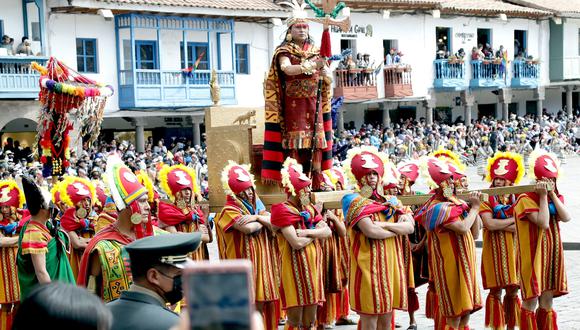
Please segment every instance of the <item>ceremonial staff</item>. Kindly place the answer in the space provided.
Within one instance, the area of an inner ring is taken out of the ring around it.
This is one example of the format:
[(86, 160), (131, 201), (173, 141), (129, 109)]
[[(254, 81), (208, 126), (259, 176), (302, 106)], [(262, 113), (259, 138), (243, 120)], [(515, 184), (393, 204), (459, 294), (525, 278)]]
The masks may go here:
[[(337, 3), (337, 0), (323, 0), (322, 3), (323, 9), (317, 7), (309, 0), (304, 0), (316, 14), (316, 18), (310, 18), (309, 21), (320, 23), (323, 25), (323, 30), (320, 49), (320, 57), (327, 61), (331, 56), (331, 45), (329, 29), (330, 25), (339, 27), (343, 32), (347, 32), (350, 28), (350, 11), (343, 2)], [(320, 75), (318, 80), (316, 106), (314, 120), (313, 132), (311, 142), (311, 155), (309, 173), (310, 177), (312, 175), (314, 156), (316, 145), (315, 145), (320, 106), (322, 95), (322, 85), (324, 77)], [(344, 10), (344, 17), (341, 21), (336, 19), (339, 13)]]

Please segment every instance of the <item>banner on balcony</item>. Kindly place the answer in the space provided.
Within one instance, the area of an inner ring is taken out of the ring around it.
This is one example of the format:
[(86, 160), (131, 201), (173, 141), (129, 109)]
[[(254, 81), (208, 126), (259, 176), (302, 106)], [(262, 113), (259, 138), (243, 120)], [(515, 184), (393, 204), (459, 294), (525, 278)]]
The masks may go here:
[(78, 131), (78, 137), (91, 144), (98, 138), (103, 118), (106, 101), (113, 93), (113, 88), (109, 85), (100, 84), (80, 74), (56, 59), (52, 56), (45, 67), (35, 62), (31, 64), (31, 68), (41, 73), (39, 99), (41, 106), (38, 129), (35, 146), (38, 148), (40, 160), (43, 165), (43, 177), (62, 176), (70, 164), (71, 131), (74, 129)]

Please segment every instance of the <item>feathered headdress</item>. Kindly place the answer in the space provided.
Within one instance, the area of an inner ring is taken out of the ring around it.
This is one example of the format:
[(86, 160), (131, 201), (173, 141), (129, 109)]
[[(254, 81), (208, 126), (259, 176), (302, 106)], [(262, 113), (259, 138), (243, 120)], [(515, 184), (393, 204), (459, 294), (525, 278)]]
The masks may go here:
[(229, 160), (227, 164), (222, 171), (221, 176), (221, 180), (223, 188), (225, 193), (233, 197), (245, 190), (251, 187), (255, 187), (254, 175), (250, 173), (251, 165), (247, 164), (237, 164), (236, 162)]
[(525, 173), (525, 167), (523, 157), (519, 154), (511, 152), (497, 152), (493, 157), (488, 159), (486, 170), (486, 181), (491, 182), (496, 178), (503, 178), (515, 184), (519, 184)]
[(311, 185), (311, 180), (304, 174), (302, 165), (298, 164), (296, 160), (292, 158), (288, 157), (283, 164), (281, 171), (282, 185), (292, 196), (296, 196), (301, 190)]
[(96, 192), (95, 188), (92, 183), (88, 180), (83, 178), (72, 176), (66, 176), (63, 181), (60, 182), (55, 186), (58, 192), (61, 201), (65, 203), (69, 207), (73, 207), (79, 203), (82, 199), (88, 198), (91, 200), (91, 204), (94, 204), (96, 200)]
[(176, 193), (182, 190), (188, 188), (192, 190), (192, 193), (199, 193), (199, 188), (196, 182), (196, 175), (193, 169), (180, 164), (179, 165), (167, 166), (162, 167), (158, 174), (159, 176), (160, 186), (167, 195), (174, 201)]
[(528, 172), (529, 177), (532, 179), (538, 180), (546, 178), (559, 178), (561, 174), (560, 162), (555, 154), (550, 153), (543, 149), (536, 149), (531, 153), (529, 157)]
[(384, 175), (385, 168), (384, 167), (384, 163), (388, 161), (383, 153), (378, 152), (377, 148), (370, 146), (362, 146), (357, 148), (353, 148), (348, 151), (346, 159), (343, 164), (344, 171), (346, 172), (350, 181), (355, 182), (360, 189), (359, 182), (363, 177), (372, 172), (376, 172), (379, 177), (379, 182), (381, 181)]
[(136, 172), (136, 175), (140, 183), (147, 189), (148, 199), (149, 203), (153, 203), (155, 199), (155, 189), (153, 183), (148, 174), (146, 170), (140, 170)]
[(118, 210), (122, 210), (147, 193), (147, 189), (140, 183), (135, 175), (123, 162), (117, 155), (110, 155), (107, 160), (105, 176), (106, 176), (106, 181), (109, 186), (111, 196)]
[(280, 5), (284, 5), (290, 7), (292, 10), (291, 18), (290, 16), (286, 21), (286, 25), (289, 27), (297, 23), (307, 23), (308, 14), (305, 9), (307, 4), (306, 2), (299, 3), (298, 0), (292, 0), (288, 1), (279, 2)]
[(9, 206), (17, 208), (22, 208), (25, 202), (25, 197), (23, 193), (14, 180), (2, 180), (0, 183), (0, 206)]

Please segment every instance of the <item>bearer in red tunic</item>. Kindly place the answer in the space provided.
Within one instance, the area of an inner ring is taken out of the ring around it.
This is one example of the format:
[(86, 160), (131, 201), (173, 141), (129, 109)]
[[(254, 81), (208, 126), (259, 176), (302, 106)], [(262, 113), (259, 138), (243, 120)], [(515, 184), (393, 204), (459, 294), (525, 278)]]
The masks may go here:
[[(571, 219), (571, 215), (565, 205), (563, 196), (559, 194), (557, 187), (557, 180), (560, 171), (559, 162), (556, 156), (540, 149), (535, 151), (530, 155), (528, 173), (536, 179), (536, 192), (530, 192), (522, 194), (518, 197), (514, 210), (518, 250), (517, 257), (517, 262), (519, 269), (521, 295), (523, 299), (520, 323), (520, 330), (551, 330), (558, 329), (556, 313), (552, 308), (553, 298), (564, 295), (568, 293), (567, 279), (564, 263), (564, 254), (560, 231), (560, 222), (567, 222)], [(553, 190), (547, 191), (548, 186), (553, 186)]]
[(205, 222), (205, 217), (199, 205), (195, 204), (194, 199), (194, 195), (199, 189), (196, 184), (195, 175), (193, 169), (180, 165), (166, 166), (161, 169), (159, 173), (159, 179), (161, 187), (169, 197), (171, 201), (160, 201), (158, 215), (159, 223), (159, 227), (173, 233), (178, 232), (194, 232), (199, 231), (202, 235), (202, 242), (199, 248), (192, 255), (192, 260), (209, 260), (209, 255), (206, 243), (211, 242), (211, 234)]

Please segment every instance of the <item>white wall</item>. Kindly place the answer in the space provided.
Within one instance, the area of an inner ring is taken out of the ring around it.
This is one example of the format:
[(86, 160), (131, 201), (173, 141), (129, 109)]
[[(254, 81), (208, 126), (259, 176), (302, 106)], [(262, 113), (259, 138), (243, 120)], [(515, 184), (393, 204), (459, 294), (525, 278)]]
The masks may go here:
[(263, 87), (264, 76), (269, 69), (271, 60), (269, 52), (269, 44), (271, 37), (271, 30), (264, 26), (259, 24), (251, 23), (235, 22), (235, 43), (249, 44), (249, 56), (250, 74), (236, 74), (236, 95), (238, 106), (264, 106)]
[[(56, 57), (70, 67), (76, 70), (77, 66), (76, 53), (76, 38), (93, 38), (97, 39), (98, 68), (99, 70), (98, 74), (83, 74), (88, 77), (97, 81), (114, 86), (116, 90), (118, 87), (117, 78), (117, 68), (114, 23), (113, 21), (105, 21), (101, 16), (95, 15), (79, 15), (57, 14), (52, 13), (49, 17), (47, 24), (49, 47), (50, 54)], [(118, 102), (118, 93), (115, 89), (115, 94), (108, 101), (106, 107), (106, 112), (115, 111), (119, 109)]]

